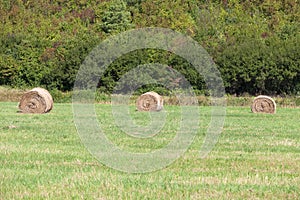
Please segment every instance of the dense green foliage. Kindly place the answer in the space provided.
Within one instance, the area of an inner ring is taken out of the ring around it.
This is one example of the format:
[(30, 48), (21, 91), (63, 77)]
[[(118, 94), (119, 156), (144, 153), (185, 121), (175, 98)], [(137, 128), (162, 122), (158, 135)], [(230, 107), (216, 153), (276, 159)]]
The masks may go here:
[[(264, 1), (256, 0), (246, 1), (240, 0), (206, 1), (186, 0), (182, 1), (144, 0), (115, 0), (111, 1), (99, 0), (43, 0), (39, 1), (17, 0), (0, 0), (0, 85), (8, 85), (16, 87), (24, 87), (43, 86), (49, 89), (56, 89), (64, 91), (72, 90), (73, 84), (79, 67), (91, 50), (107, 37), (131, 29), (143, 27), (165, 27), (178, 31), (191, 37), (205, 48), (219, 67), (227, 92), (231, 94), (300, 94), (300, 8), (298, 0), (268, 0)], [(99, 91), (108, 93), (112, 91), (117, 80), (130, 69), (140, 64), (155, 63), (153, 62), (166, 64), (180, 71), (191, 83), (197, 91), (203, 92), (205, 88), (204, 82), (191, 66), (179, 57), (166, 52), (148, 49), (133, 52), (118, 59), (111, 65), (99, 83)]]

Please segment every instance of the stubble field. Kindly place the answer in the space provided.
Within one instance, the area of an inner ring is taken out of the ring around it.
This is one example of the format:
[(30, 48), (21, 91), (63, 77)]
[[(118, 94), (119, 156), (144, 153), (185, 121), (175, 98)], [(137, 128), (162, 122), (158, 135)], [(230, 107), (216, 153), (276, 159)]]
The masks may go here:
[[(0, 199), (146, 199), (300, 199), (300, 108), (278, 108), (276, 115), (251, 113), (249, 107), (228, 107), (223, 130), (216, 145), (207, 157), (202, 160), (198, 155), (210, 121), (210, 107), (200, 107), (200, 121), (196, 136), (191, 146), (185, 154), (169, 166), (153, 172), (135, 174), (117, 171), (104, 165), (91, 155), (81, 141), (75, 126), (71, 104), (56, 103), (50, 113), (41, 115), (17, 113), (17, 102), (0, 102)], [(164, 111), (167, 117), (164, 127), (160, 133), (153, 137), (146, 139), (134, 138), (127, 135), (115, 124), (110, 105), (100, 105), (96, 106), (97, 118), (108, 138), (114, 143), (126, 151), (141, 152), (148, 152), (163, 147), (176, 135), (180, 121), (180, 106), (166, 106)], [(131, 106), (132, 117), (138, 124), (147, 124), (150, 118), (148, 113), (135, 112)]]

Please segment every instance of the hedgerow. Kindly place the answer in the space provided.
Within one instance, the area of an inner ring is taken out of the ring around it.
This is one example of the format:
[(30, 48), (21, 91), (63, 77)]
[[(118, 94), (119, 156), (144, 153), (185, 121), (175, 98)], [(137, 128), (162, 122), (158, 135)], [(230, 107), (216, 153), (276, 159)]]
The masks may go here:
[[(300, 18), (300, 6), (296, 0), (241, 1), (237, 0), (227, 1), (203, 1), (188, 0), (184, 1), (116, 0), (111, 1), (95, 0), (62, 0), (56, 1), (44, 0), (40, 1), (13, 0), (0, 2), (0, 85), (7, 85), (15, 87), (27, 87), (42, 86), (52, 90), (71, 91), (75, 80), (78, 69), (90, 51), (108, 37), (131, 29), (145, 27), (161, 27), (170, 28), (191, 37), (205, 48), (219, 68), (222, 75), (227, 94), (263, 94), (283, 95), (288, 94), (299, 95), (300, 91), (300, 52), (299, 48)], [(189, 63), (178, 56), (159, 50), (148, 49), (132, 52), (119, 58), (108, 67), (104, 77), (99, 77), (98, 91), (105, 93), (112, 92), (117, 82), (123, 74), (140, 64), (157, 63), (166, 64), (182, 73), (192, 85), (198, 94), (205, 94), (206, 87), (201, 75), (196, 72)], [(142, 91), (146, 91), (153, 86), (141, 88)], [(161, 88), (162, 92), (168, 92)]]

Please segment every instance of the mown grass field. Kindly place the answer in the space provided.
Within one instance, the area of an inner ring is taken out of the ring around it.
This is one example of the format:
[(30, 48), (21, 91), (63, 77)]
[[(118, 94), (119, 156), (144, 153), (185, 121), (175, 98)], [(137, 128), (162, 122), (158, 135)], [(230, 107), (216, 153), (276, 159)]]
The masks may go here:
[[(278, 108), (276, 115), (250, 113), (249, 107), (227, 107), (227, 114), (223, 131), (213, 151), (204, 159), (199, 159), (199, 153), (210, 119), (210, 107), (200, 107), (201, 120), (197, 136), (187, 152), (179, 159), (164, 169), (149, 173), (131, 174), (114, 170), (102, 164), (90, 154), (81, 141), (75, 127), (71, 104), (55, 104), (53, 109), (50, 113), (41, 115), (23, 114), (17, 113), (17, 102), (0, 102), (0, 199), (136, 199), (300, 199), (300, 108)], [(179, 106), (166, 106), (167, 118), (164, 133), (149, 139), (130, 138), (121, 132), (114, 123), (110, 105), (96, 105), (98, 120), (108, 134), (108, 138), (126, 150), (137, 152), (149, 151), (162, 146), (172, 139), (178, 127)], [(149, 118), (148, 113), (136, 113), (132, 111), (133, 118), (140, 124), (146, 123)]]

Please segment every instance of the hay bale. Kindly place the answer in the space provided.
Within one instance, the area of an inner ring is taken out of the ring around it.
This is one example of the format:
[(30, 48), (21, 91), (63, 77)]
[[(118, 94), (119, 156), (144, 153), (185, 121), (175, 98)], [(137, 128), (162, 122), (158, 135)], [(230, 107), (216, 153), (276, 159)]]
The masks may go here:
[(274, 100), (271, 97), (267, 96), (261, 95), (254, 98), (251, 108), (251, 111), (254, 113), (266, 113), (275, 114), (276, 112), (276, 104)]
[(41, 113), (39, 114), (50, 112), (53, 107), (53, 100), (51, 94), (46, 90), (42, 88), (35, 88), (23, 94), (19, 103), (19, 106), (20, 112), (25, 113)]
[(163, 106), (163, 99), (160, 95), (155, 92), (151, 91), (143, 94), (137, 99), (136, 106), (138, 111), (158, 111), (162, 110)]

